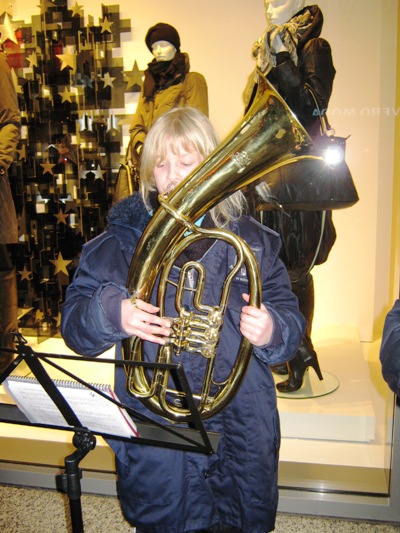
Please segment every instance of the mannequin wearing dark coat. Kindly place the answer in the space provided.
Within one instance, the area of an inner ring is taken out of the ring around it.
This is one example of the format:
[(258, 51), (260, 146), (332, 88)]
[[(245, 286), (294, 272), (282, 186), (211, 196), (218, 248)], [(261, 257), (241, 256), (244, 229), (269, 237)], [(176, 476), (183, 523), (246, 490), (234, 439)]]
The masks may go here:
[[(297, 390), (302, 386), (304, 373), (309, 366), (313, 366), (318, 375), (322, 379), (316, 353), (312, 345), (311, 333), (314, 310), (314, 292), (313, 279), (310, 271), (313, 265), (325, 262), (336, 238), (331, 212), (295, 211), (286, 212), (271, 209), (262, 213), (262, 222), (280, 234), (283, 243), (281, 257), (288, 270), (292, 285), (292, 289), (298, 298), (300, 308), (308, 323), (304, 337), (295, 358), (288, 363), (289, 379), (277, 385), (282, 392), (291, 392)], [(321, 110), (326, 110), (331, 94), (335, 72), (329, 43), (320, 36), (323, 23), (323, 14), (317, 5), (306, 7), (294, 15), (287, 23), (296, 25), (299, 29), (296, 37), (297, 43), (294, 50), (271, 54), (274, 65), (265, 61), (264, 68), (266, 77), (284, 99), (315, 142), (320, 135), (320, 122), (314, 101), (306, 85), (311, 87)], [(257, 84), (253, 86), (247, 110), (256, 96)], [(256, 195), (253, 196), (253, 207), (257, 201)], [(319, 247), (321, 232), (322, 239)]]
[[(13, 349), (14, 347), (12, 332), (17, 330), (17, 312), (18, 308), (17, 293), (16, 271), (10, 256), (9, 245), (18, 242), (18, 226), (15, 208), (8, 177), (8, 169), (13, 161), (20, 134), (20, 115), (16, 93), (12, 78), (11, 71), (4, 53), (0, 51), (0, 296), (0, 346)], [(13, 358), (13, 354), (8, 352), (0, 352), (0, 373), (7, 368)]]

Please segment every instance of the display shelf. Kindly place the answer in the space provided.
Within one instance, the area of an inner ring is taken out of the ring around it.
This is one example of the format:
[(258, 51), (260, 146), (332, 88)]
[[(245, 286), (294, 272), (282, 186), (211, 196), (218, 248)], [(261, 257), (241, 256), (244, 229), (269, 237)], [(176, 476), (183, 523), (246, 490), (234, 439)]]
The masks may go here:
[[(340, 326), (325, 329), (317, 334), (314, 341), (324, 379), (320, 382), (312, 368), (307, 369), (302, 388), (292, 393), (278, 394), (278, 405), (280, 416), (282, 437), (291, 438), (357, 442), (370, 442), (375, 439), (376, 427), (376, 415), (371, 397), (369, 367), (364, 359), (357, 328)], [(276, 382), (283, 381), (286, 377), (274, 375)]]

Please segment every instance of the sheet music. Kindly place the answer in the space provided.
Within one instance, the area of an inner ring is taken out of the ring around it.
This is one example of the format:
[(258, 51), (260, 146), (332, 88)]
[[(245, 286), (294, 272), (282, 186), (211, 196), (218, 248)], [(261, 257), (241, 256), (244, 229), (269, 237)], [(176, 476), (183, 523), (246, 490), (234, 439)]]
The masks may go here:
[[(52, 380), (70, 406), (83, 426), (94, 432), (103, 433), (129, 438), (138, 436), (136, 426), (125, 410), (78, 382), (66, 380)], [(53, 401), (35, 377), (9, 376), (3, 384), (5, 390), (15, 402), (19, 408), (32, 423), (70, 427)], [(111, 398), (119, 401), (110, 385), (96, 384), (90, 384)]]

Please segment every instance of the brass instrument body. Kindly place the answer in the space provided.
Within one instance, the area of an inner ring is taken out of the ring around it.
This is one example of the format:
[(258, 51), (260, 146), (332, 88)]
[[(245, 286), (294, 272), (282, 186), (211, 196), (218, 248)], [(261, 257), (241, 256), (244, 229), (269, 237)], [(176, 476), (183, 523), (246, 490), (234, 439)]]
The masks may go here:
[[(227, 139), (189, 176), (177, 186), (167, 198), (160, 195), (160, 207), (154, 215), (139, 242), (129, 269), (127, 286), (132, 297), (149, 301), (158, 276), (162, 271), (158, 295), (159, 315), (164, 316), (163, 300), (168, 274), (164, 276), (163, 269), (169, 270), (182, 249), (195, 239), (204, 237), (207, 232), (194, 226), (194, 222), (218, 203), (231, 194), (249, 185), (277, 168), (305, 159), (320, 159), (303, 153), (304, 148), (313, 144), (304, 129), (275, 90), (265, 81), (260, 83), (258, 96), (245, 117)], [(206, 382), (201, 393), (196, 397), (200, 416), (204, 419), (214, 415), (228, 403), (240, 387), (252, 355), (252, 345), (243, 337), (242, 342), (232, 371), (226, 382), (212, 399), (209, 395), (217, 346), (208, 347), (209, 352), (203, 356), (207, 358)], [(129, 392), (142, 400), (149, 409), (164, 417), (180, 422), (190, 420), (189, 411), (183, 406), (168, 404), (166, 399), (169, 377), (168, 373), (155, 372), (150, 384), (143, 367), (129, 367), (127, 384)], [(201, 304), (199, 296), (194, 303), (201, 315), (189, 317), (182, 310), (178, 301), (179, 318), (174, 319), (174, 335), (170, 345), (159, 349), (158, 362), (170, 362), (174, 353), (191, 352), (190, 340), (184, 340), (190, 329), (190, 335), (202, 324), (209, 328), (217, 329), (206, 315), (223, 316), (230, 288), (226, 282), (219, 308), (209, 310)], [(248, 272), (250, 301), (249, 305), (260, 306), (261, 294), (258, 265), (252, 251), (239, 237), (227, 230), (212, 230), (212, 238), (222, 238), (235, 247), (238, 260), (237, 269), (244, 264)], [(144, 358), (141, 339), (133, 338), (124, 343), (124, 358), (140, 361)], [(200, 268), (191, 265), (183, 267), (181, 275), (185, 276), (188, 268), (198, 268), (200, 286), (205, 275)], [(182, 292), (185, 281), (181, 281), (178, 292)], [(189, 229), (192, 235), (180, 240)]]

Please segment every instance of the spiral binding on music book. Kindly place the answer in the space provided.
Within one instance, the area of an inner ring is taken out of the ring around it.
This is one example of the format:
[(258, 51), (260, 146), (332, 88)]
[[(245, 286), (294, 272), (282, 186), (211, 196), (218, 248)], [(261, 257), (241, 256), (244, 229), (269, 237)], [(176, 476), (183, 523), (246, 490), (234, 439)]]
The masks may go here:
[[(138, 436), (136, 425), (123, 408), (116, 404), (77, 381), (54, 379), (53, 382), (70, 406), (83, 426), (96, 433), (130, 438)], [(69, 427), (62, 414), (37, 379), (33, 377), (17, 376), (9, 376), (3, 384), (6, 392), (14, 401), (19, 408), (31, 423), (63, 427)], [(109, 384), (95, 384), (88, 384), (115, 401), (120, 402)]]

